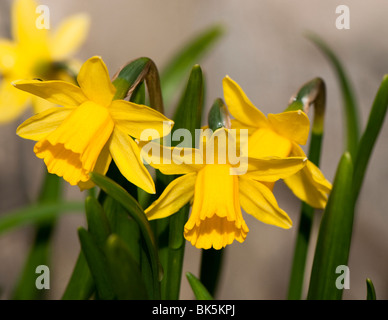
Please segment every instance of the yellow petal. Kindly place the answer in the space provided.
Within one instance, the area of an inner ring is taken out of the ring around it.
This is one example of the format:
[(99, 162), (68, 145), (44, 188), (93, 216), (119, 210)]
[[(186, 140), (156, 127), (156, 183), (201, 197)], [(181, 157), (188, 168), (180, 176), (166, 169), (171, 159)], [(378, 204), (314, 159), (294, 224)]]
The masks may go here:
[(11, 85), (8, 78), (4, 78), (0, 84), (0, 124), (3, 123), (9, 122), (14, 120), (21, 115), (27, 109), (28, 103), (30, 100), (30, 95), (15, 88)]
[(82, 66), (80, 70), (78, 75), (77, 80), (83, 92), (87, 97), (88, 99), (104, 106), (110, 105), (114, 96), (116, 90), (112, 83), (110, 79), (108, 70), (105, 64), (101, 58), (97, 56), (88, 59)]
[(230, 77), (226, 76), (223, 80), (223, 88), (225, 101), (231, 115), (239, 121), (245, 125), (249, 127), (267, 127), (267, 120), (264, 114), (254, 106), (243, 91), (236, 82), (231, 79)]
[(276, 132), (270, 128), (263, 128), (257, 130), (249, 137), (248, 144), (248, 153), (250, 157), (261, 158), (274, 156), (283, 158), (288, 156), (292, 149), (292, 142), (288, 139), (280, 135)]
[(288, 215), (279, 207), (273, 194), (268, 187), (259, 182), (241, 176), (239, 177), (240, 189), (240, 202), (242, 207), (245, 211), (264, 223), (273, 225), (287, 229), (292, 226), (292, 222)]
[(250, 127), (248, 126), (236, 119), (232, 119), (231, 122), (231, 129), (241, 130), (242, 129), (246, 129), (248, 130), (248, 134), (249, 136), (253, 134), (257, 129), (257, 127)]
[(171, 182), (164, 190), (160, 197), (149, 206), (145, 211), (146, 215), (149, 220), (164, 218), (169, 216), (175, 213), (193, 198), (194, 194), (194, 187), (196, 179), (196, 173), (190, 173), (179, 177)]
[(77, 107), (83, 103), (87, 101), (87, 99), (80, 88), (68, 82), (58, 80), (46, 81), (33, 80), (29, 81), (19, 80), (12, 83), (16, 88), (33, 94), (37, 96), (47, 100), (55, 104), (67, 107)]
[(45, 111), (51, 108), (57, 107), (57, 105), (49, 101), (44, 99), (37, 96), (32, 96), (32, 105), (34, 113), (35, 114)]
[(15, 44), (8, 40), (4, 39), (0, 39), (0, 73), (5, 73), (12, 70), (12, 68), (14, 68), (16, 61), (17, 57), (16, 56), (16, 51)]
[(169, 119), (159, 112), (149, 107), (122, 100), (114, 100), (111, 104), (109, 108), (110, 113), (116, 124), (122, 130), (133, 137), (141, 139), (142, 134), (147, 137), (147, 132), (153, 131), (160, 137), (167, 136), (170, 132), (174, 123), (173, 121)]
[[(307, 161), (306, 167), (294, 175), (287, 178), (284, 181), (297, 197), (311, 206), (318, 209), (324, 209), (326, 205), (328, 199), (328, 195), (330, 192), (332, 187), (330, 182), (326, 180), (326, 179), (318, 167), (314, 165), (311, 161)], [(298, 145), (294, 144), (292, 153), (298, 155), (303, 155), (304, 153), (302, 149)]]
[(318, 209), (324, 209), (326, 205), (328, 198), (328, 194), (330, 191), (330, 185), (321, 172), (312, 162), (308, 161), (306, 167), (296, 174), (285, 179), (284, 181), (287, 185), (297, 197), (311, 206)]
[(143, 163), (140, 154), (140, 149), (134, 140), (119, 128), (115, 127), (110, 143), (110, 152), (115, 163), (123, 176), (129, 181), (149, 193), (155, 193), (155, 187), (153, 179)]
[(206, 166), (198, 173), (195, 185), (195, 193), (192, 211), (189, 219), (184, 228), (184, 236), (193, 246), (203, 249), (208, 249), (212, 247), (215, 249), (220, 249), (230, 244), (235, 240), (243, 243), (249, 230), (242, 216), (239, 199), (239, 189), (238, 178), (234, 175), (230, 175), (230, 165), (218, 165), (211, 164)]
[(86, 102), (79, 107), (74, 109), (59, 127), (42, 140), (38, 141), (34, 148), (37, 157), (42, 158), (46, 164), (48, 171), (62, 177), (72, 185), (76, 185), (81, 181), (85, 181), (89, 180), (89, 174), (94, 168), (103, 148), (110, 137), (114, 128), (114, 124), (106, 108), (92, 102)]
[(307, 157), (289, 157), (287, 158), (270, 158), (264, 159), (248, 158), (248, 170), (244, 177), (260, 181), (273, 182), (293, 175), (297, 172), (304, 168), (307, 162)]
[(25, 54), (31, 53), (35, 50), (40, 50), (47, 49), (47, 29), (39, 29), (37, 26), (37, 20), (39, 16), (36, 12), (36, 8), (38, 7), (38, 3), (32, 0), (14, 0), (12, 7), (12, 30), (13, 38), (29, 52), (25, 52)]
[(176, 147), (174, 148), (163, 146), (158, 143), (151, 141), (139, 141), (139, 147), (141, 151), (141, 155), (146, 163), (159, 170), (166, 175), (183, 174), (199, 171), (204, 166), (203, 159), (198, 149), (184, 148), (180, 148)]
[(274, 130), (284, 137), (299, 144), (303, 145), (307, 142), (309, 131), (310, 122), (308, 117), (303, 111), (299, 110), (295, 111), (284, 112), (276, 114), (268, 114), (268, 120)]
[(50, 43), (52, 58), (55, 60), (61, 60), (73, 54), (85, 40), (89, 30), (90, 20), (89, 16), (85, 14), (78, 14), (70, 17), (66, 19), (61, 23), (59, 27), (53, 35), (51, 39), (51, 45)]
[[(109, 140), (105, 145), (101, 152), (93, 169), (93, 172), (96, 172), (105, 175), (109, 168), (112, 158), (110, 154), (109, 147)], [(89, 189), (95, 186), (94, 182), (90, 179), (90, 180), (84, 182), (82, 181), (79, 182), (78, 185), (81, 191), (86, 190), (84, 189)]]
[(22, 138), (37, 141), (43, 139), (52, 132), (69, 116), (73, 109), (71, 108), (65, 108), (55, 107), (47, 110), (43, 112), (39, 113), (23, 122), (17, 129), (16, 133)]

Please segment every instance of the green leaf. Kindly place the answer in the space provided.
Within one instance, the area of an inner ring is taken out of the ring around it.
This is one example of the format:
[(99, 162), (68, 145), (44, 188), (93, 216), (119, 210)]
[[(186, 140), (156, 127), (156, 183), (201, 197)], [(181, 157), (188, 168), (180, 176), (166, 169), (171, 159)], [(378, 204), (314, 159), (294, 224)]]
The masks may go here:
[(135, 300), (148, 299), (147, 293), (140, 269), (138, 264), (132, 255), (128, 247), (118, 236), (113, 234), (108, 238), (105, 251), (108, 263), (109, 270), (112, 281), (112, 287), (113, 287), (118, 299), (123, 300)]
[(366, 280), (367, 292), (367, 300), (376, 300), (376, 296), (375, 289), (373, 283), (371, 279), (367, 278)]
[(139, 227), (147, 248), (152, 272), (153, 290), (155, 291), (149, 296), (155, 298), (160, 298), (160, 286), (159, 279), (163, 273), (162, 269), (159, 263), (158, 254), (153, 233), (150, 227), (149, 223), (143, 210), (135, 199), (129, 194), (119, 185), (109, 178), (97, 173), (91, 173), (90, 175), (93, 182), (97, 185), (107, 194), (120, 203), (130, 216), (135, 220)]
[(357, 200), (363, 181), (372, 152), (379, 134), (384, 123), (385, 118), (388, 106), (388, 75), (385, 75), (379, 88), (374, 100), (370, 113), (366, 128), (359, 143), (354, 165), (354, 175), (353, 190), (355, 201)]
[[(64, 300), (82, 300), (90, 298), (94, 290), (94, 283), (93, 279), (96, 275), (92, 276), (89, 266), (84, 254), (81, 249), (71, 277), (62, 298)], [(85, 209), (89, 232), (99, 250), (103, 250), (107, 239), (111, 232), (108, 220), (103, 209), (97, 200), (92, 196), (88, 196), (85, 201)], [(89, 261), (91, 260), (90, 253), (87, 253)], [(103, 255), (100, 254), (100, 258), (103, 259)], [(97, 263), (95, 259), (94, 263)]]
[(62, 202), (54, 203), (35, 204), (24, 207), (8, 213), (4, 215), (0, 218), (0, 235), (4, 233), (20, 227), (25, 226), (32, 224), (50, 221), (52, 219), (64, 214), (78, 213), (84, 211), (84, 204), (81, 202), (71, 201), (73, 202)]
[[(182, 275), (182, 270), (185, 246), (185, 240), (183, 234), (185, 222), (187, 222), (190, 206), (191, 205), (187, 204), (172, 216), (156, 222), (157, 229), (164, 233), (168, 232), (168, 242), (163, 244), (168, 246), (168, 250), (160, 246), (160, 254), (165, 270), (165, 276), (162, 282), (162, 296), (164, 299), (173, 300), (179, 299), (179, 295)], [(184, 128), (190, 131), (192, 139), (189, 141), (184, 140), (179, 143), (179, 147), (191, 147), (195, 146), (195, 130), (201, 127), (202, 112), (204, 107), (204, 81), (202, 71), (199, 65), (195, 65), (192, 69), (185, 89), (179, 102), (174, 118), (175, 125), (172, 131), (172, 137), (179, 128)], [(176, 178), (177, 176), (166, 177), (166, 184)], [(158, 172), (158, 180), (163, 175)], [(175, 146), (176, 142), (171, 142)], [(162, 184), (158, 181), (157, 185)]]
[(142, 246), (140, 230), (135, 220), (130, 217), (120, 203), (115, 200), (108, 195), (104, 202), (104, 209), (106, 213), (112, 232), (113, 233), (119, 236), (122, 241), (128, 246), (130, 250), (132, 255), (138, 264), (140, 260)]
[(349, 151), (353, 159), (354, 159), (360, 135), (360, 121), (359, 112), (351, 84), (342, 64), (331, 48), (318, 36), (310, 33), (306, 36), (325, 54), (325, 57), (329, 60), (333, 67), (340, 85), (343, 101), (344, 113), (346, 121), (346, 150)]
[(341, 300), (343, 289), (337, 289), (336, 284), (336, 280), (339, 275), (336, 272), (336, 268), (341, 265), (347, 266), (348, 260), (353, 226), (354, 212), (354, 207), (352, 193), (352, 186), (353, 166), (351, 157), (349, 153), (345, 152), (342, 157), (338, 166), (332, 190), (321, 221), (315, 252), (312, 269), (308, 294), (308, 300)]
[(108, 220), (102, 207), (98, 201), (94, 197), (88, 196), (85, 201), (85, 208), (88, 227), (88, 230), (93, 237), (98, 247), (102, 249), (105, 245), (107, 239), (111, 233), (110, 226)]
[(197, 64), (202, 57), (211, 49), (224, 33), (224, 29), (219, 25), (214, 25), (201, 33), (189, 42), (174, 56), (170, 60), (162, 71), (161, 74), (161, 80), (162, 90), (166, 106), (170, 106), (173, 99), (176, 94), (181, 88), (180, 84), (184, 81), (185, 76), (189, 72), (193, 65)]
[(212, 296), (210, 294), (205, 287), (200, 281), (199, 279), (195, 277), (192, 273), (188, 272), (187, 271), (186, 276), (195, 296), (197, 300), (213, 300)]
[(92, 295), (95, 289), (94, 281), (89, 268), (88, 264), (84, 255), (82, 251), (79, 254), (79, 255), (69, 281), (67, 285), (64, 293), (61, 300), (85, 300), (89, 299)]
[(81, 227), (78, 231), (82, 251), (85, 256), (87, 262), (96, 287), (97, 294), (97, 298), (103, 300), (110, 300), (115, 299), (115, 295), (112, 286), (108, 271), (107, 261), (103, 251), (98, 246), (93, 236), (88, 231)]

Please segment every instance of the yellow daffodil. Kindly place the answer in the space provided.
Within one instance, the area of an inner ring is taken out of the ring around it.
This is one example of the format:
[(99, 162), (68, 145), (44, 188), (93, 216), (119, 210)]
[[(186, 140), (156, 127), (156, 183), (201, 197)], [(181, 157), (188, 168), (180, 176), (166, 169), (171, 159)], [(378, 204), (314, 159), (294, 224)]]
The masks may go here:
[(83, 64), (77, 78), (78, 86), (60, 80), (42, 81), (17, 81), (13, 83), (16, 88), (26, 91), (63, 107), (54, 107), (35, 115), (21, 124), (17, 130), (17, 134), (23, 138), (38, 141), (33, 148), (36, 156), (43, 159), (49, 172), (61, 176), (72, 185), (78, 185), (82, 188), (88, 188), (93, 186), (89, 176), (91, 170), (105, 175), (112, 158), (123, 175), (131, 182), (150, 193), (154, 193), (155, 189), (153, 180), (142, 161), (139, 148), (133, 138), (139, 138), (144, 129), (154, 129), (162, 136), (169, 133), (173, 122), (160, 113), (146, 106), (133, 103), (123, 100), (112, 100), (116, 91), (111, 81), (106, 66), (100, 57), (92, 57)]
[(0, 39), (0, 92), (0, 123), (12, 121), (22, 114), (31, 103), (36, 113), (53, 106), (39, 97), (34, 97), (14, 88), (11, 84), (12, 81), (20, 79), (32, 79), (37, 78), (47, 80), (59, 79), (68, 80), (71, 76), (58, 66), (65, 61), (69, 67), (72, 63), (64, 60), (70, 57), (84, 40), (89, 27), (89, 18), (83, 14), (77, 14), (65, 20), (54, 33), (44, 28), (38, 28), (37, 23), (39, 16), (36, 12), (38, 5), (34, 0), (14, 0), (12, 7), (12, 24), (11, 28), (13, 41), (6, 39)]
[[(232, 128), (248, 128), (250, 137), (249, 140), (249, 156), (256, 157), (274, 156), (283, 157), (292, 156), (305, 157), (305, 153), (299, 145), (304, 145), (308, 138), (310, 122), (306, 114), (301, 111), (292, 111), (275, 114), (269, 114), (268, 118), (258, 109), (254, 106), (236, 82), (227, 76), (223, 80), (223, 86), (225, 102), (231, 114), (235, 118), (232, 122)], [(316, 208), (325, 208), (327, 201), (327, 195), (331, 190), (331, 184), (325, 178), (321, 171), (311, 161), (307, 161), (306, 166), (294, 175), (287, 177), (284, 181), (297, 197)]]
[[(236, 161), (231, 161), (230, 154), (220, 157), (219, 149), (225, 149), (218, 141), (226, 141), (225, 145), (227, 149), (234, 142), (227, 129), (222, 128), (215, 131), (210, 137), (204, 140), (199, 149), (179, 148), (170, 148), (163, 146), (156, 146), (162, 150), (155, 152), (154, 148), (142, 148), (143, 156), (151, 165), (165, 174), (173, 174), (182, 175), (169, 184), (159, 198), (148, 207), (145, 212), (149, 220), (163, 218), (175, 213), (184, 205), (192, 201), (192, 209), (190, 217), (184, 227), (184, 237), (196, 247), (206, 249), (212, 248), (220, 249), (236, 240), (243, 243), (249, 230), (243, 218), (241, 208), (262, 222), (286, 229), (292, 227), (292, 221), (288, 216), (278, 205), (273, 193), (262, 181), (271, 182), (290, 176), (304, 167), (306, 158), (302, 157), (285, 158), (273, 157), (247, 159), (247, 166), (243, 168), (237, 167)], [(208, 150), (212, 150), (209, 157)], [(151, 156), (149, 150), (153, 151)]]

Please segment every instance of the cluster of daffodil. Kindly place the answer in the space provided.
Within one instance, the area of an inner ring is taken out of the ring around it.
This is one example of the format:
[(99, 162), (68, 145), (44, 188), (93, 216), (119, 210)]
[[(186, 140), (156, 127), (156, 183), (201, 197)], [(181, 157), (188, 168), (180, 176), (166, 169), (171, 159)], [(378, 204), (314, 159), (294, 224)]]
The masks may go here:
[[(243, 220), (240, 207), (263, 222), (285, 228), (292, 227), (291, 219), (278, 205), (272, 191), (274, 182), (283, 178), (297, 196), (313, 206), (324, 209), (331, 186), (316, 166), (308, 161), (299, 144), (305, 144), (309, 133), (309, 118), (301, 110), (269, 115), (268, 119), (250, 102), (244, 93), (234, 81), (227, 76), (224, 80), (225, 100), (236, 120), (232, 127), (249, 129), (251, 133), (248, 142), (248, 171), (244, 174), (230, 173), (231, 163), (219, 163), (217, 140), (213, 137), (225, 133), (229, 128), (220, 128), (214, 132), (208, 143), (213, 144), (215, 159), (211, 164), (197, 156), (195, 164), (182, 162), (173, 158), (171, 163), (164, 164), (163, 159), (149, 163), (163, 173), (184, 175), (170, 183), (157, 201), (145, 210), (149, 219), (164, 218), (174, 213), (189, 201), (193, 201), (192, 214), (184, 229), (185, 238), (198, 248), (222, 248), (236, 240), (243, 242), (248, 232), (248, 228)], [(79, 86), (60, 80), (39, 81), (35, 80), (25, 80), (12, 82), (15, 87), (61, 106), (51, 108), (32, 117), (19, 126), (17, 134), (23, 138), (37, 141), (34, 148), (36, 156), (43, 159), (49, 172), (62, 177), (72, 185), (79, 185), (82, 189), (94, 186), (89, 176), (90, 172), (106, 173), (112, 159), (126, 179), (149, 193), (155, 193), (154, 181), (142, 162), (141, 149), (132, 138), (139, 139), (143, 130), (154, 129), (162, 136), (170, 132), (173, 122), (160, 113), (148, 107), (123, 100), (113, 100), (116, 90), (112, 84), (106, 66), (100, 57), (92, 57), (83, 64), (77, 78)], [(166, 131), (166, 123), (171, 125)], [(174, 155), (172, 147), (169, 151)], [(167, 154), (165, 150), (159, 154)], [(200, 145), (201, 149), (208, 147)]]
[[(310, 162), (301, 146), (306, 144), (309, 137), (310, 125), (306, 104), (318, 103), (310, 98), (311, 90), (301, 98), (295, 98), (283, 112), (265, 115), (255, 107), (237, 83), (228, 76), (223, 79), (223, 99), (218, 99), (209, 112), (209, 117), (196, 146), (171, 146), (162, 142), (177, 129), (185, 129), (181, 118), (170, 119), (163, 114), (163, 101), (158, 72), (151, 60), (143, 58), (128, 64), (112, 79), (102, 58), (95, 55), (81, 64), (68, 59), (86, 37), (89, 21), (86, 15), (77, 15), (67, 20), (52, 34), (48, 30), (36, 28), (34, 11), (37, 5), (33, 0), (15, 0), (12, 9), (12, 32), (14, 41), (0, 39), (0, 71), (2, 76), (0, 91), (0, 121), (4, 123), (19, 118), (30, 104), (34, 107), (34, 115), (19, 125), (16, 133), (22, 138), (36, 141), (33, 150), (37, 157), (43, 160), (49, 175), (56, 175), (82, 191), (101, 187), (95, 210), (107, 210), (106, 196), (118, 201), (139, 225), (140, 232), (145, 240), (149, 270), (139, 277), (147, 283), (136, 284), (129, 296), (134, 297), (146, 287), (146, 297), (170, 297), (165, 293), (160, 294), (160, 264), (167, 282), (176, 277), (179, 285), (183, 256), (182, 243), (171, 240), (183, 237), (198, 249), (222, 249), (236, 241), (243, 243), (249, 231), (243, 216), (243, 211), (264, 223), (287, 229), (292, 226), (292, 221), (286, 212), (280, 208), (274, 194), (274, 184), (281, 179), (300, 200), (311, 208), (325, 209), (332, 187), (318, 167), (318, 161)], [(97, 288), (97, 298), (120, 298), (121, 291), (112, 293), (95, 268), (101, 256), (108, 260), (118, 258), (103, 250), (106, 243), (117, 249), (122, 239), (109, 237), (116, 234), (111, 220), (102, 232), (107, 234), (99, 241), (105, 245), (93, 251), (87, 234), (94, 229), (80, 232), (82, 254), (74, 271), (70, 292), (83, 260)], [(192, 123), (199, 129), (197, 119), (201, 119), (202, 90), (194, 89), (196, 82), (190, 78), (180, 107)], [(169, 225), (171, 249), (164, 261), (157, 252), (163, 244), (158, 243), (163, 224), (175, 215), (183, 218), (181, 222)], [(236, 162), (231, 151), (232, 146), (237, 146), (237, 156), (246, 162)], [(146, 105), (145, 84), (149, 90), (150, 104)], [(171, 290), (171, 284), (164, 284), (162, 290)], [(104, 220), (114, 219), (108, 211)], [(124, 265), (133, 259), (130, 252)], [(313, 82), (314, 90), (323, 83)], [(180, 252), (178, 260), (174, 258), (178, 248)], [(111, 272), (115, 280), (120, 272)], [(138, 240), (139, 251), (145, 250)], [(216, 113), (216, 122), (211, 116), (211, 112)], [(144, 268), (136, 268), (135, 276)], [(135, 259), (135, 266), (144, 260)], [(154, 280), (147, 284), (149, 275)], [(163, 222), (157, 225), (152, 223), (159, 220)], [(130, 206), (123, 198), (133, 202)], [(143, 134), (151, 131), (157, 135)], [(183, 207), (187, 209), (186, 214), (182, 214)], [(113, 282), (120, 286), (120, 279)]]

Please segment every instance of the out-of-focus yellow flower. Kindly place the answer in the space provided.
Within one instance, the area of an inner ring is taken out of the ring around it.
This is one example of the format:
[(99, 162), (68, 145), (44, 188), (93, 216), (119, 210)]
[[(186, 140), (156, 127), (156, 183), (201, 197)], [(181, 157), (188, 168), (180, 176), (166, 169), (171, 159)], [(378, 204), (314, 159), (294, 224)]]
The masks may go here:
[[(243, 243), (249, 230), (242, 216), (241, 207), (260, 221), (286, 229), (292, 227), (292, 221), (288, 216), (278, 205), (273, 193), (262, 181), (273, 182), (293, 174), (304, 168), (306, 157), (281, 158), (277, 157), (269, 158), (247, 158), (247, 167), (238, 167), (235, 161), (230, 161), (230, 155), (220, 158), (219, 149), (225, 147), (218, 142), (223, 140), (227, 149), (234, 143), (229, 136), (227, 129), (222, 128), (217, 130), (209, 138), (204, 139), (199, 149), (177, 148), (170, 148), (163, 146), (156, 146), (160, 151), (150, 155), (148, 150), (142, 147), (142, 151), (147, 153), (144, 157), (151, 165), (165, 174), (175, 174), (182, 175), (169, 184), (159, 198), (150, 205), (145, 211), (149, 220), (163, 218), (175, 213), (187, 203), (193, 201), (191, 215), (184, 227), (184, 237), (194, 246), (198, 248), (209, 249), (209, 248), (220, 249), (236, 240)], [(210, 159), (206, 150), (212, 150)]]
[(155, 193), (155, 189), (153, 179), (143, 164), (138, 146), (132, 138), (140, 138), (141, 132), (146, 129), (155, 129), (161, 137), (170, 132), (173, 122), (157, 111), (146, 106), (133, 103), (123, 100), (112, 100), (116, 91), (111, 81), (106, 66), (100, 57), (92, 57), (83, 64), (77, 78), (78, 86), (60, 80), (42, 81), (17, 81), (13, 83), (17, 88), (33, 94), (63, 107), (54, 107), (33, 116), (18, 127), (17, 134), (23, 138), (38, 141), (33, 148), (36, 156), (43, 159), (49, 172), (61, 176), (72, 185), (79, 185), (82, 189), (94, 186), (89, 177), (91, 170), (102, 174), (106, 173), (112, 158), (122, 174), (131, 182), (150, 193)]
[[(275, 114), (269, 114), (268, 118), (258, 109), (254, 106), (237, 83), (227, 76), (223, 80), (223, 86), (225, 102), (231, 114), (235, 118), (232, 122), (232, 128), (248, 128), (250, 137), (249, 140), (249, 155), (253, 157), (278, 156), (280, 157), (295, 156), (305, 157), (305, 153), (299, 145), (304, 145), (308, 138), (310, 122), (306, 114), (301, 111), (292, 111)], [(321, 209), (325, 207), (328, 199), (327, 195), (331, 190), (331, 184), (326, 179), (318, 167), (314, 165), (311, 161), (307, 161), (306, 166), (300, 171), (284, 180), (287, 185), (297, 197), (309, 204), (310, 206)]]
[(57, 79), (70, 80), (70, 75), (64, 70), (60, 63), (67, 62), (68, 66), (74, 63), (66, 61), (78, 48), (85, 38), (89, 28), (89, 17), (83, 14), (74, 15), (64, 21), (54, 33), (45, 28), (40, 29), (36, 26), (39, 15), (35, 12), (38, 5), (34, 0), (14, 0), (12, 7), (12, 32), (13, 40), (0, 39), (0, 74), (1, 78), (0, 87), (0, 124), (14, 120), (24, 112), (31, 103), (35, 113), (45, 110), (53, 105), (42, 99), (29, 95), (12, 87), (11, 82), (18, 79), (32, 79), (37, 78), (47, 80)]

